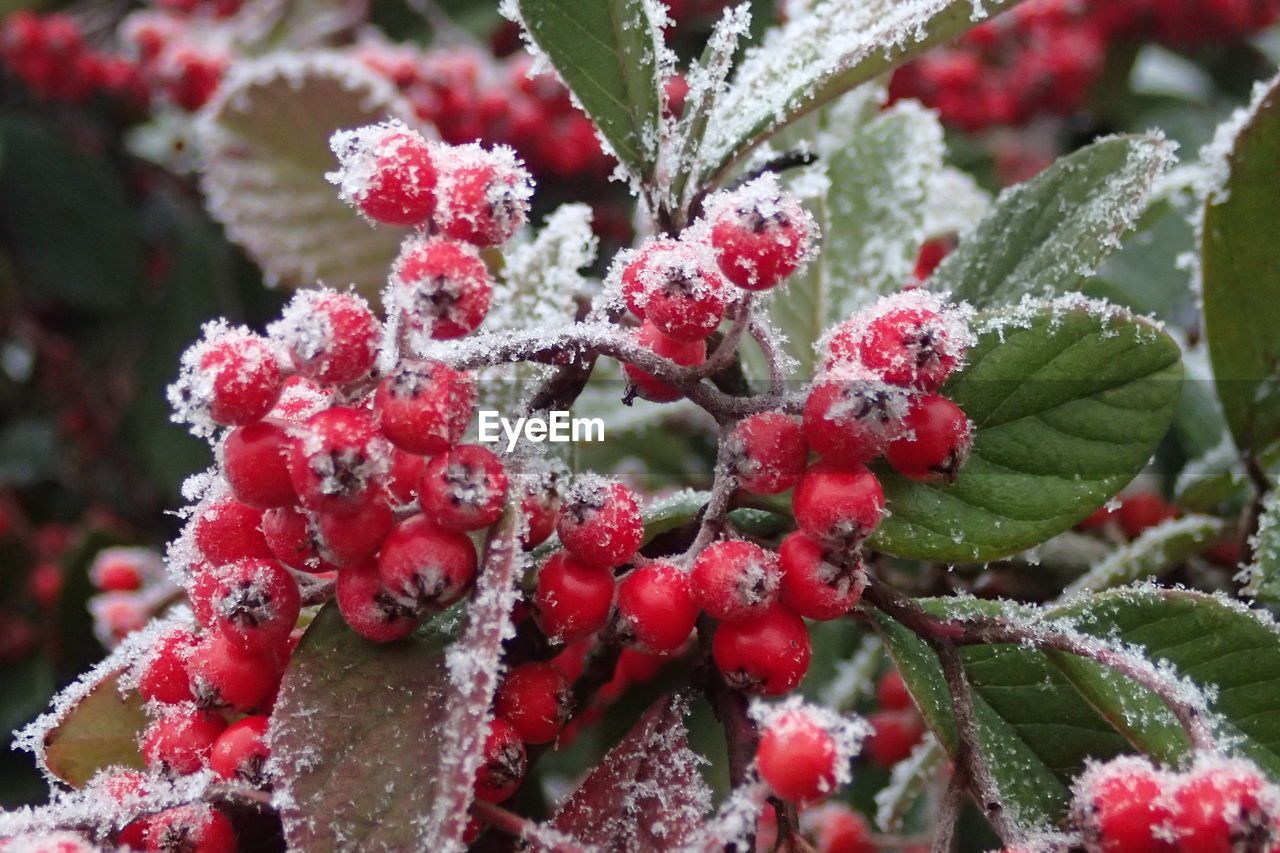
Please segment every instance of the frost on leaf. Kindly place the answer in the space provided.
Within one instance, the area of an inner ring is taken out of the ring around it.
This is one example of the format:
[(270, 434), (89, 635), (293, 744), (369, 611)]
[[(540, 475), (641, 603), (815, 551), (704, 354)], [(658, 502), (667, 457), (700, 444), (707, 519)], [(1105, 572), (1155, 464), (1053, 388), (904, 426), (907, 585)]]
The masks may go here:
[(404, 235), (401, 228), (371, 227), (343, 203), (324, 175), (337, 165), (328, 143), (333, 132), (412, 114), (388, 83), (354, 59), (321, 52), (305, 55), (279, 54), (233, 66), (215, 102), (211, 104), (198, 126), (197, 141), (204, 164), (202, 179), (212, 215), (225, 225), (231, 238), (245, 248), (272, 281), (298, 287), (322, 280), (336, 286), (352, 283), (372, 294), (382, 285)]
[(1014, 4), (1015, 0), (991, 0), (980, 13), (970, 0), (824, 0), (796, 10), (786, 25), (771, 32), (760, 46), (750, 50), (740, 65), (728, 92), (718, 101), (694, 167), (695, 176), (704, 177), (716, 174), (769, 134), (804, 113), (827, 102), (856, 85), (870, 79), (930, 45), (962, 33), (983, 18)]
[(1239, 578), (1246, 584), (1241, 593), (1271, 604), (1280, 601), (1280, 496), (1273, 492), (1264, 503), (1257, 530), (1249, 542), (1253, 553), (1253, 561)]
[(1228, 526), (1224, 520), (1205, 515), (1190, 515), (1181, 518), (1173, 519), (1147, 529), (1135, 540), (1122, 546), (1097, 563), (1084, 575), (1068, 586), (1065, 592), (1067, 596), (1086, 591), (1096, 591), (1162, 575), (1192, 555), (1207, 549), (1220, 540)]
[(875, 794), (876, 811), (874, 820), (883, 832), (900, 832), (907, 817), (917, 805), (929, 795), (935, 781), (944, 770), (946, 754), (934, 736), (926, 735), (913, 749), (908, 757), (893, 766), (888, 784)]
[(639, 853), (680, 850), (693, 845), (700, 838), (704, 817), (710, 809), (710, 793), (697, 767), (704, 760), (690, 750), (683, 721), (688, 711), (687, 698), (664, 696), (649, 708), (624, 739), (606, 755), (562, 806), (552, 820), (552, 825), (586, 848), (603, 853)]

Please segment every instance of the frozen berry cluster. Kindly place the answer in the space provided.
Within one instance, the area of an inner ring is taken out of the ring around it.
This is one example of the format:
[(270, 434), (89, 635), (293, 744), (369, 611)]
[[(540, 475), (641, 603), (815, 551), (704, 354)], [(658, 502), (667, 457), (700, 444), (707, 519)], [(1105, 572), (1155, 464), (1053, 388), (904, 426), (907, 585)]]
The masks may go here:
[(89, 581), (99, 592), (88, 600), (88, 607), (93, 620), (95, 634), (104, 647), (113, 648), (129, 634), (140, 629), (172, 602), (179, 592), (166, 573), (161, 555), (147, 547), (109, 547), (98, 552), (88, 567)]
[(1072, 819), (1083, 835), (1085, 849), (1091, 853), (1270, 853), (1280, 842), (1280, 792), (1251, 761), (1202, 754), (1182, 773), (1158, 769), (1142, 758), (1124, 757), (1091, 767), (1076, 783)]
[(916, 98), (938, 110), (946, 122), (973, 132), (995, 125), (1022, 125), (1037, 116), (1074, 113), (1084, 105), (1090, 90), (1101, 76), (1110, 46), (1123, 41), (1152, 40), (1178, 47), (1239, 41), (1280, 20), (1280, 3), (1275, 0), (1031, 0), (971, 30), (951, 44), (932, 51), (895, 71), (890, 88), (892, 98)]
[(145, 105), (149, 98), (149, 90), (138, 65), (125, 57), (99, 50), (89, 45), (77, 20), (69, 15), (60, 13), (41, 15), (24, 9), (11, 15), (0, 26), (0, 63), (36, 96), (44, 100), (81, 104), (98, 92), (139, 106)]

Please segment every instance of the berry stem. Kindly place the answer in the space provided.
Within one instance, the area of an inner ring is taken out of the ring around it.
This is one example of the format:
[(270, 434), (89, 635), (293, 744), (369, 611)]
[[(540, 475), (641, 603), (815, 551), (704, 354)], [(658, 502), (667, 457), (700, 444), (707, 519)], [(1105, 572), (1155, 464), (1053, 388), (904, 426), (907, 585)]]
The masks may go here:
[(739, 345), (744, 334), (752, 323), (753, 294), (747, 293), (738, 304), (734, 320), (729, 331), (723, 338), (711, 356), (701, 365), (694, 370), (700, 377), (711, 377), (728, 367), (736, 357)]
[(729, 471), (727, 443), (728, 431), (723, 431), (719, 443), (712, 491), (708, 501), (701, 511), (701, 521), (698, 532), (694, 540), (677, 562), (687, 567), (713, 541), (727, 523), (727, 516), (737, 485), (736, 477)]
[(730, 784), (735, 789), (747, 784), (752, 775), (751, 768), (758, 748), (760, 735), (755, 723), (748, 714), (748, 701), (744, 693), (730, 687), (724, 679), (719, 670), (711, 661), (711, 640), (714, 628), (712, 620), (704, 614), (699, 617), (697, 628), (699, 645), (705, 658), (704, 667), (707, 675), (704, 691), (717, 719), (721, 722), (726, 737)]
[(942, 800), (938, 816), (935, 822), (935, 832), (930, 847), (931, 853), (950, 853), (954, 844), (954, 839), (967, 782), (967, 774), (964, 768), (958, 765), (949, 778)]
[(783, 368), (783, 352), (782, 345), (774, 331), (766, 324), (759, 322), (752, 322), (750, 329), (750, 334), (761, 350), (767, 362), (770, 376), (770, 388), (769, 393), (774, 396), (781, 396), (784, 390), (785, 374)]
[(582, 849), (569, 842), (558, 832), (551, 828), (537, 824), (493, 803), (477, 799), (471, 805), (471, 813), (490, 826), (514, 837), (535, 843), (537, 849), (548, 851), (548, 853), (585, 853)]

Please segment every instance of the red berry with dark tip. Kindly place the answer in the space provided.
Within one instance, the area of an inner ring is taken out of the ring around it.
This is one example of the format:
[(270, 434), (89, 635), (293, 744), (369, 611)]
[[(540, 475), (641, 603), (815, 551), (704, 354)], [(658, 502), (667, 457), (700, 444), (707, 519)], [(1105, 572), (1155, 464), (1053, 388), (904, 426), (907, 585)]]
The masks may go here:
[(931, 394), (915, 398), (902, 422), (903, 434), (889, 443), (885, 449), (886, 460), (900, 473), (913, 480), (926, 481), (941, 479), (952, 481), (967, 459), (973, 442), (972, 426), (964, 412), (949, 399)]
[(271, 752), (265, 743), (270, 720), (266, 715), (250, 715), (232, 724), (219, 737), (213, 746), (209, 761), (211, 769), (218, 778), (231, 782), (243, 782), (255, 787), (262, 787), (267, 781), (265, 766)]
[(332, 143), (342, 165), (335, 178), (339, 184), (343, 198), (371, 219), (392, 225), (405, 226), (419, 225), (429, 219), (435, 207), (435, 190), (437, 175), (430, 145), (422, 136), (406, 128), (388, 124), (336, 135)]
[(682, 241), (659, 240), (646, 244), (626, 266), (621, 276), (624, 298), (637, 314), (653, 325), (664, 335), (677, 341), (690, 342), (702, 341), (719, 326), (731, 296), (726, 284), (702, 246)]
[(364, 638), (376, 642), (389, 642), (404, 638), (414, 631), (423, 619), (416, 606), (403, 605), (384, 585), (376, 563), (345, 567), (338, 575), (336, 583), (336, 598), (341, 613), (350, 627)]
[(282, 341), (296, 372), (319, 383), (341, 385), (354, 382), (367, 376), (373, 367), (377, 356), (381, 331), (380, 323), (363, 299), (351, 293), (306, 290), (298, 293), (284, 310), (282, 320), (269, 330)]
[(525, 749), (518, 731), (512, 724), (498, 717), (491, 724), (483, 747), (483, 761), (477, 772), (475, 780), (475, 795), (479, 799), (495, 803), (501, 802), (513, 795), (523, 781), (527, 765)]
[(509, 482), (503, 464), (495, 454), (480, 445), (460, 445), (440, 454), (428, 462), (423, 471), (419, 486), (419, 500), (424, 512), (440, 527), (463, 532), (482, 529), (495, 523), (504, 512)]
[(837, 372), (815, 382), (806, 400), (803, 418), (803, 432), (809, 446), (825, 459), (846, 466), (870, 461), (881, 454), (890, 441), (902, 434), (902, 421), (909, 409), (909, 398), (905, 392), (859, 372)]
[(720, 269), (733, 284), (748, 290), (758, 291), (773, 288), (796, 271), (809, 255), (817, 226), (795, 199), (780, 188), (775, 174), (767, 174), (735, 190), (713, 200), (708, 218), (710, 226), (709, 241), (716, 252)]
[(487, 152), (475, 144), (447, 149), (447, 155), (441, 157), (442, 169), (436, 218), (437, 227), (445, 236), (481, 247), (492, 247), (506, 243), (527, 220), (530, 196), (532, 189), (529, 175), (509, 149), (500, 147)]
[(950, 325), (944, 317), (926, 307), (903, 307), (889, 311), (869, 321), (855, 345), (856, 355), (863, 365), (881, 375), (887, 381), (929, 392), (937, 391), (953, 373), (964, 353), (963, 343), (957, 340)]
[(862, 564), (855, 556), (831, 550), (798, 531), (791, 534), (780, 544), (779, 555), (781, 569), (780, 596), (782, 603), (799, 615), (806, 618), (823, 621), (839, 618), (852, 610), (859, 600), (867, 581)]
[(649, 653), (662, 654), (678, 650), (688, 638), (694, 627), (698, 614), (698, 608), (691, 593), (688, 576), (673, 564), (654, 562), (633, 570), (619, 581), (612, 630), (626, 644)]
[(378, 558), (378, 569), (382, 584), (395, 602), (413, 612), (423, 615), (444, 609), (462, 598), (472, 587), (477, 573), (478, 561), (474, 544), (465, 534), (440, 528), (422, 514), (410, 517), (395, 526), (384, 542)]
[(408, 246), (398, 259), (393, 269), (389, 291), (391, 299), (387, 310), (399, 310), (404, 330), (415, 349), (423, 349), (430, 341), (463, 337), (476, 329), (489, 312), (492, 290), (488, 269), (476, 250), (467, 244), (444, 240), (433, 240)]
[(778, 494), (795, 486), (803, 472), (808, 458), (808, 448), (801, 425), (793, 418), (779, 413), (762, 413), (748, 417), (738, 424), (729, 436), (727, 445), (731, 473), (736, 477), (740, 486), (750, 492), (766, 495)]
[(540, 569), (534, 598), (536, 619), (539, 627), (548, 638), (560, 642), (571, 642), (600, 630), (607, 622), (615, 590), (615, 578), (609, 568), (587, 564), (575, 559), (568, 552), (562, 551), (550, 556)]
[(712, 645), (713, 659), (728, 683), (735, 688), (762, 695), (781, 696), (798, 686), (807, 672), (812, 650), (807, 628), (800, 617), (780, 604), (753, 620), (722, 623), (717, 627)]
[(208, 803), (193, 803), (164, 810), (148, 818), (145, 832), (147, 853), (236, 853), (237, 842), (233, 823), (220, 811)]
[(553, 742), (567, 721), (571, 710), (572, 694), (569, 683), (555, 667), (548, 663), (533, 662), (519, 666), (507, 673), (496, 695), (494, 708), (497, 715), (515, 727), (525, 743), (540, 744)]
[(144, 760), (148, 769), (174, 775), (187, 775), (197, 772), (207, 764), (213, 745), (227, 726), (220, 714), (192, 709), (175, 709), (152, 722), (142, 735), (141, 747)]
[(404, 360), (380, 381), (374, 396), (374, 408), (380, 429), (397, 447), (412, 453), (429, 456), (440, 453), (461, 440), (469, 424), (476, 397), (475, 383), (467, 374), (455, 371), (440, 362), (428, 360)]
[(336, 513), (352, 512), (364, 506), (379, 492), (390, 466), (390, 448), (378, 430), (368, 412), (351, 407), (333, 406), (317, 413), (295, 429), (289, 457), (289, 468), (294, 487), (303, 506), (319, 512)]
[(777, 599), (781, 573), (777, 555), (745, 540), (729, 540), (712, 544), (697, 557), (690, 573), (690, 587), (695, 603), (710, 616), (719, 620), (736, 621), (754, 618), (768, 610)]
[(783, 712), (766, 727), (761, 736), (757, 754), (757, 763), (761, 777), (777, 797), (789, 802), (805, 804), (820, 800), (833, 792), (837, 783), (839, 752), (833, 735), (804, 709)]
[(186, 406), (194, 406), (205, 411), (214, 422), (225, 425), (241, 425), (258, 420), (267, 414), (278, 398), (283, 384), (283, 376), (276, 354), (268, 342), (247, 332), (227, 331), (194, 349), (194, 362), (170, 393), (180, 411)]
[(210, 627), (224, 635), (228, 641), (243, 651), (259, 653), (279, 645), (295, 627), (300, 611), (300, 595), (298, 585), (289, 571), (273, 560), (247, 559), (210, 569), (213, 582), (200, 588), (199, 595), (209, 597), (197, 608), (211, 617)]
[(273, 557), (285, 565), (296, 570), (311, 573), (327, 571), (333, 568), (320, 557), (319, 533), (314, 515), (296, 507), (281, 507), (267, 511), (263, 514), (262, 529)]
[(621, 565), (635, 556), (643, 538), (643, 520), (634, 493), (623, 484), (593, 475), (579, 478), (569, 489), (562, 504), (557, 522), (557, 529), (561, 542), (578, 560), (591, 565), (610, 567)]
[(793, 512), (798, 526), (809, 538), (834, 549), (849, 551), (857, 546), (871, 534), (883, 516), (885, 504), (883, 490), (875, 475), (863, 466), (843, 467), (820, 461), (809, 467), (797, 486), (793, 498)]
[(248, 713), (265, 710), (279, 686), (285, 662), (281, 655), (283, 649), (278, 647), (259, 652), (246, 652), (215, 632), (205, 635), (192, 653), (189, 664), (192, 692), (199, 706)]

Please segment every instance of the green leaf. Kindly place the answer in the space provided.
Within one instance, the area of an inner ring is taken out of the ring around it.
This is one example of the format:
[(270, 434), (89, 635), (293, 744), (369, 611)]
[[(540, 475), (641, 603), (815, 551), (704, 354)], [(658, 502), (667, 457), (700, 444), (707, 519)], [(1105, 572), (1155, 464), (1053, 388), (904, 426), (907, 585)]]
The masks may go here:
[(1254, 560), (1247, 573), (1248, 581), (1240, 593), (1270, 604), (1280, 603), (1280, 493), (1273, 492), (1264, 503), (1252, 544)]
[(1088, 591), (1098, 591), (1161, 576), (1193, 555), (1205, 550), (1216, 542), (1228, 531), (1228, 524), (1221, 519), (1203, 515), (1189, 515), (1167, 521), (1147, 529), (1136, 539), (1118, 548), (1070, 585), (1063, 594), (1067, 596)]
[(141, 698), (135, 690), (122, 695), (119, 684), (120, 672), (115, 672), (94, 685), (62, 718), (46, 736), (44, 744), (44, 758), (50, 772), (73, 787), (81, 787), (100, 770), (113, 766), (143, 769), (139, 745), (139, 736), (149, 723)]
[(647, 542), (661, 534), (678, 528), (693, 521), (711, 497), (710, 492), (690, 490), (684, 490), (662, 500), (654, 502), (643, 508), (644, 524), (644, 541)]
[[(1280, 779), (1280, 635), (1270, 617), (1221, 598), (1190, 591), (1149, 588), (1111, 591), (1047, 612), (1055, 620), (1067, 619), (1074, 628), (1109, 642), (1126, 643), (1172, 674), (1190, 678), (1211, 700), (1210, 709), (1217, 718), (1216, 735), (1232, 744), (1232, 750), (1253, 760), (1274, 779)], [(1165, 762), (1175, 762), (1187, 752), (1190, 743), (1168, 709), (1149, 691), (1089, 660), (1053, 652), (1054, 663), (1090, 701), (1140, 749)]]
[(620, 160), (638, 177), (649, 178), (655, 168), (661, 116), (660, 60), (663, 51), (661, 35), (645, 0), (514, 0), (517, 16), (539, 50), (545, 53)]
[[(1021, 825), (1054, 825), (1063, 817), (1070, 800), (1069, 785), (1089, 758), (1104, 759), (1125, 752), (1128, 744), (1076, 691), (1067, 678), (1041, 653), (1011, 646), (971, 646), (961, 650), (974, 693), (974, 706), (980, 741), (991, 773), (1009, 815)], [(875, 613), (876, 623), (894, 662), (929, 725), (950, 755), (955, 756), (956, 742), (951, 698), (938, 658), (931, 648), (911, 631), (881, 613)], [(997, 602), (937, 598), (919, 602), (934, 614), (955, 617), (977, 614), (1015, 616)]]
[(1119, 243), (1120, 237), (1144, 211), (1153, 184), (1174, 161), (1171, 146), (1158, 136), (1115, 136), (1097, 142), (1061, 159), (1031, 180), (1003, 191), (987, 217), (942, 263), (928, 282), (932, 289), (951, 292), (953, 297), (983, 308), (1016, 302), (1024, 296), (1049, 296), (1077, 290)]
[(1280, 183), (1280, 82), (1274, 82), (1257, 96), (1249, 112), (1221, 127), (1214, 147), (1229, 151), (1220, 167), (1224, 179), (1208, 194), (1203, 213), (1201, 256), (1205, 331), (1219, 395), (1230, 430), (1238, 447), (1245, 452), (1257, 451), (1280, 436), (1280, 386), (1275, 381), (1280, 372), (1280, 243), (1275, 238), (1280, 218), (1272, 190)]
[(997, 313), (979, 321), (979, 337), (966, 366), (942, 391), (965, 411), (976, 427), (973, 449), (954, 484), (913, 482), (884, 467), (879, 468), (890, 512), (871, 540), (876, 549), (902, 557), (957, 562), (997, 560), (1022, 551), (1074, 526), (1129, 482), (1146, 464), (1168, 428), (1182, 383), (1178, 345), (1161, 330), (1120, 310), (1106, 311), (1079, 301), (1065, 300), (1045, 307)]
[(137, 217), (121, 176), (104, 154), (78, 150), (31, 118), (0, 114), (0, 145), (4, 153), (0, 174), (0, 223), (4, 230), (3, 243), (12, 253), (23, 283), (30, 287), (30, 298), (41, 300), (55, 299), (81, 310), (112, 312), (135, 311), (143, 274), (142, 247)]
[(448, 675), (444, 665), (444, 635), (429, 633), (395, 643), (377, 644), (362, 639), (346, 625), (335, 603), (330, 603), (317, 615), (294, 653), (272, 716), (273, 752), (282, 770), (281, 815), (290, 847), (303, 850), (376, 850), (415, 849), (421, 830), (415, 823), (430, 811), (441, 745), (448, 734), (441, 725), (448, 715)]
[(199, 125), (197, 141), (204, 162), (203, 183), (212, 215), (224, 225), (231, 239), (243, 246), (269, 279), (291, 286), (308, 286), (321, 279), (331, 286), (356, 285), (374, 300), (386, 280), (406, 230), (382, 225), (372, 227), (345, 204), (324, 176), (338, 165), (328, 143), (334, 132), (411, 114), (388, 83), (350, 57), (319, 53), (300, 55), (282, 53), (238, 65)]
[(904, 62), (933, 45), (955, 37), (990, 16), (1016, 4), (1017, 0), (992, 0), (976, 5), (970, 0), (924, 0), (907, 4), (896, 0), (823, 0), (774, 31), (742, 60), (730, 89), (717, 102), (694, 167), (698, 186), (713, 181), (760, 142), (802, 116)]

